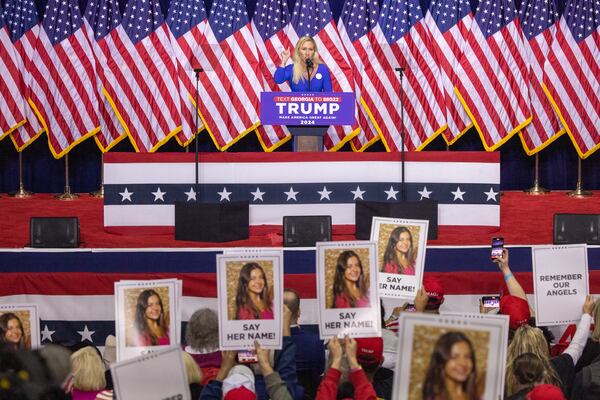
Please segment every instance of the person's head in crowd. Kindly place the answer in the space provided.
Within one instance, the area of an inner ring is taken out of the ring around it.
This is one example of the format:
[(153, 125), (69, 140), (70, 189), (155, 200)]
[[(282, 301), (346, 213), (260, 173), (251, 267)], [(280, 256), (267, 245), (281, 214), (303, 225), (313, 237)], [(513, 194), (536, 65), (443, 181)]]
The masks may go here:
[(294, 325), (298, 324), (298, 321), (300, 317), (300, 298), (298, 293), (296, 290), (289, 288), (284, 288), (283, 298), (284, 304), (287, 306), (291, 313), (291, 317), (290, 324)]
[(593, 314), (593, 319), (594, 329), (592, 333), (592, 339), (597, 342), (600, 342), (600, 301), (597, 301), (594, 307)]
[(544, 382), (546, 378), (545, 371), (545, 367), (543, 362), (535, 353), (524, 353), (515, 358), (512, 370), (514, 377), (516, 386), (514, 391), (518, 393), (524, 391), (529, 392), (537, 385)]
[(425, 275), (423, 278), (423, 287), (428, 297), (427, 305), (426, 306), (424, 312), (430, 313), (439, 314), (439, 310), (445, 299), (444, 294), (445, 293), (443, 285), (440, 279), (434, 276), (430, 275)]
[(54, 384), (63, 388), (65, 388), (71, 376), (71, 357), (72, 353), (66, 348), (62, 346), (53, 344), (48, 344), (39, 349), (39, 353), (45, 363), (48, 367), (48, 374)]
[(251, 369), (243, 365), (235, 365), (229, 372), (227, 377), (223, 381), (222, 387), (223, 399), (226, 400), (256, 400), (255, 377)]
[(407, 274), (414, 275), (414, 271), (416, 258), (416, 252), (413, 243), (413, 238), (409, 229), (403, 226), (395, 228), (390, 234), (383, 258), (382, 272), (400, 274)]
[(531, 353), (538, 357), (543, 365), (544, 369), (544, 382), (560, 386), (561, 382), (555, 370), (550, 364), (550, 355), (545, 337), (540, 329), (524, 324), (519, 327), (514, 333), (513, 338), (508, 347), (507, 357), (506, 378), (506, 384), (507, 392), (510, 396), (517, 391), (518, 387), (514, 370), (515, 368), (515, 360), (521, 355), (527, 353)]
[(258, 263), (252, 262), (248, 262), (241, 268), (238, 280), (238, 284), (235, 301), (236, 303), (236, 319), (272, 319), (272, 294), (268, 284), (267, 278), (263, 268)]
[(447, 332), (439, 337), (435, 345), (426, 374), (423, 386), (423, 400), (451, 399), (450, 393), (461, 393), (463, 398), (475, 400), (479, 398), (477, 394), (477, 373), (475, 353), (471, 342), (462, 332)]
[(152, 289), (146, 289), (139, 294), (136, 305), (135, 322), (135, 326), (138, 332), (140, 345), (151, 345), (168, 344), (168, 340), (169, 330), (169, 319), (165, 312), (162, 300), (158, 292)]
[(369, 307), (369, 284), (364, 272), (362, 262), (357, 253), (351, 250), (347, 250), (341, 252), (337, 259), (333, 285), (334, 304), (333, 308), (364, 307)]
[(210, 352), (217, 351), (219, 347), (219, 334), (218, 317), (215, 311), (209, 308), (203, 308), (194, 312), (190, 318), (187, 325), (185, 335), (186, 342), (193, 350), (205, 352)]
[(182, 357), (184, 364), (187, 379), (189, 384), (201, 384), (203, 377), (202, 372), (190, 354), (182, 350)]
[(372, 378), (376, 371), (382, 364), (384, 360), (383, 351), (383, 339), (380, 337), (371, 337), (367, 338), (356, 338), (357, 348), (357, 360), (369, 378)]
[(106, 387), (105, 371), (103, 363), (97, 349), (91, 346), (87, 346), (78, 350), (71, 355), (72, 373), (72, 381), (73, 389), (78, 391), (87, 392), (100, 391)]
[(558, 386), (550, 384), (542, 384), (537, 386), (531, 391), (527, 395), (525, 399), (528, 400), (566, 400), (566, 398), (562, 391)]
[(509, 327), (513, 332), (521, 326), (528, 324), (531, 316), (529, 305), (527, 301), (519, 297), (507, 294), (506, 294), (501, 297), (499, 307), (499, 313), (505, 315), (509, 315)]
[(0, 315), (0, 341), (6, 343), (7, 347), (15, 350), (20, 349), (24, 349), (26, 344), (26, 338), (22, 323), (18, 316), (12, 312), (8, 312)]

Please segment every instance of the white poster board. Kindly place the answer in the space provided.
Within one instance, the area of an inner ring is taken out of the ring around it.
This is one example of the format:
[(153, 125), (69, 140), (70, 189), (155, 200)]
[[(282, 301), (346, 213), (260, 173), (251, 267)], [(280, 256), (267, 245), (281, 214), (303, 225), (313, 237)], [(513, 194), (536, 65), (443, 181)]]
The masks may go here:
[(536, 325), (541, 326), (564, 325), (578, 322), (582, 314), (582, 306), (589, 291), (589, 285), (587, 255), (587, 247), (584, 243), (575, 245), (537, 246), (532, 248)]
[(115, 397), (119, 399), (138, 400), (161, 400), (165, 399), (190, 400), (190, 394), (181, 353), (183, 351), (177, 346), (172, 346), (155, 352), (113, 364), (110, 368), (114, 386)]
[(283, 257), (281, 252), (268, 251), (263, 253), (248, 251), (239, 251), (217, 256), (218, 315), (219, 323), (220, 349), (225, 350), (236, 350), (253, 349), (255, 339), (259, 342), (263, 348), (274, 349), (281, 349), (282, 343), (282, 331)]
[(34, 349), (40, 347), (40, 334), (39, 319), (37, 305), (33, 304), (2, 304), (0, 307), (0, 315), (7, 319), (7, 325), (13, 325), (21, 327), (19, 336), (18, 329), (11, 334), (9, 338), (5, 338), (6, 341), (13, 344), (16, 348), (23, 349)]
[[(403, 354), (396, 361), (392, 400), (420, 400), (426, 398), (441, 398), (444, 394), (439, 392), (444, 386), (446, 370), (453, 374), (452, 381), (460, 381), (467, 393), (466, 398), (489, 399), (499, 399), (503, 398), (508, 329), (508, 316), (477, 314), (467, 314), (454, 316), (419, 313), (402, 313), (399, 320), (398, 345), (397, 354)], [(460, 368), (452, 368), (452, 361), (448, 353), (464, 360)]]
[(417, 220), (373, 217), (371, 233), (371, 240), (377, 242), (378, 254), (377, 260), (379, 287), (379, 296), (384, 297), (413, 300), (422, 282), (427, 240), (428, 225), (430, 221), (424, 220)]
[(176, 323), (180, 318), (180, 309), (181, 281), (173, 280), (137, 281), (125, 281), (115, 282), (115, 303), (117, 351), (117, 362), (144, 354), (155, 352), (180, 342), (179, 337), (180, 329), (177, 328)]
[(321, 340), (332, 336), (369, 337), (381, 336), (381, 324), (379, 300), (377, 286), (376, 242), (366, 241), (353, 241), (351, 242), (320, 242), (316, 243), (317, 251), (317, 276), (319, 311), (319, 326)]

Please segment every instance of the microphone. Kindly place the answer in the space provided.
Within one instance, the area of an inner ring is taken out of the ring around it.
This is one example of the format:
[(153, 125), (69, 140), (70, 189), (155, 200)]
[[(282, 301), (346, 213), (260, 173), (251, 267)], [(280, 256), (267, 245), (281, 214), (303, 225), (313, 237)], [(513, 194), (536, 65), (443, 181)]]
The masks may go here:
[(313, 67), (313, 63), (312, 59), (306, 59), (305, 61), (307, 68), (308, 69), (312, 69)]

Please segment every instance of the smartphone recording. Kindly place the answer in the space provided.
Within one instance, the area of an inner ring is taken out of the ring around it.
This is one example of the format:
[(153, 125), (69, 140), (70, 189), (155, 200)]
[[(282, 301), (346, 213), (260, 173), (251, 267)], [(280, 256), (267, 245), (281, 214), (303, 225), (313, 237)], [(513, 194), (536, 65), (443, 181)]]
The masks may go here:
[(500, 237), (494, 237), (496, 238), (492, 238), (491, 251), (491, 258), (492, 260), (497, 259), (502, 257), (502, 253), (504, 248), (504, 238)]

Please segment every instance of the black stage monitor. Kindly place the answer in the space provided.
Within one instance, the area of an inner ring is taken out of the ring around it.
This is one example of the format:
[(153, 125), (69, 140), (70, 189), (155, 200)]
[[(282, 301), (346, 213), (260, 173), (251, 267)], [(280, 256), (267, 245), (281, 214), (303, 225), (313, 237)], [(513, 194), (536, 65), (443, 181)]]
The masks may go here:
[(586, 243), (592, 245), (600, 245), (600, 237), (599, 233), (600, 225), (600, 214), (554, 214), (554, 236), (553, 234), (554, 244), (575, 244)]
[(80, 227), (78, 217), (30, 217), (30, 246), (36, 248), (77, 248), (80, 244)]
[(283, 225), (284, 247), (314, 247), (316, 242), (327, 241), (331, 241), (331, 216), (327, 215), (319, 216), (283, 216)]
[(184, 202), (175, 202), (175, 239), (178, 240), (208, 242), (225, 242), (249, 239), (249, 202), (214, 203)]
[(438, 235), (438, 202), (434, 200), (423, 200), (423, 201), (391, 203), (383, 202), (361, 201), (357, 201), (355, 210), (356, 236), (357, 239), (370, 239), (372, 220), (373, 217), (399, 218), (407, 219), (428, 220), (428, 240), (437, 239)]

